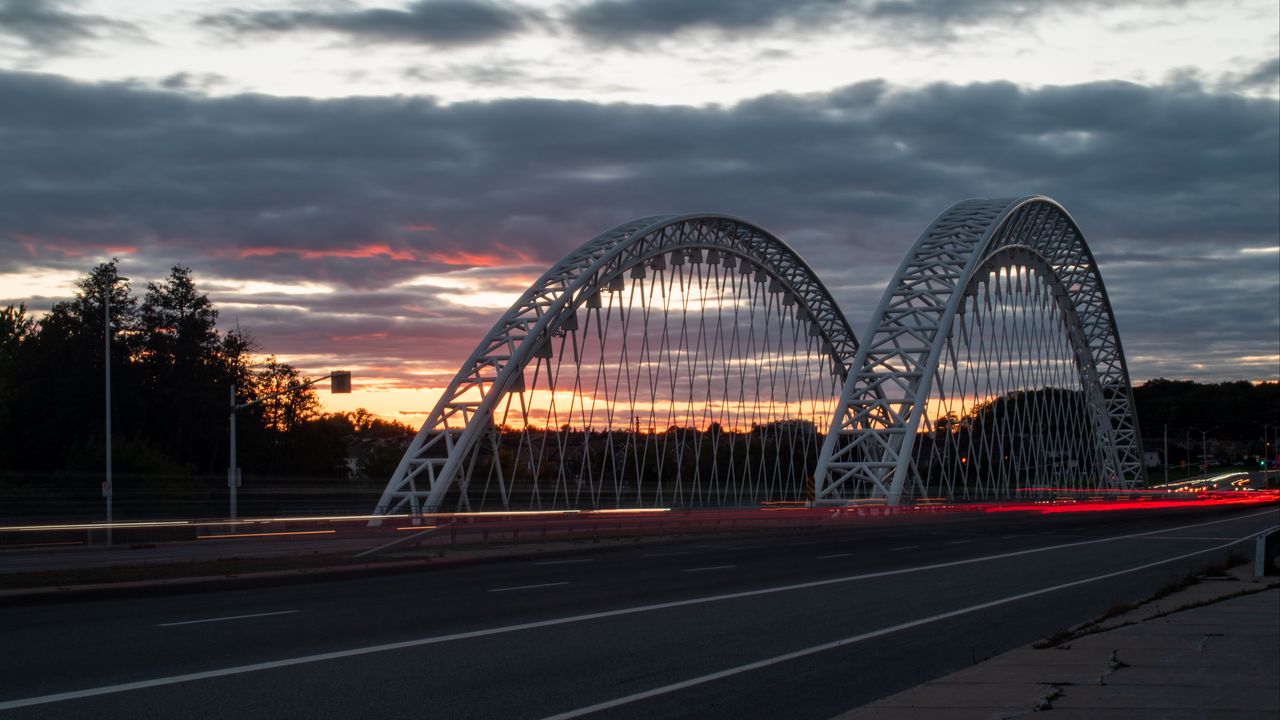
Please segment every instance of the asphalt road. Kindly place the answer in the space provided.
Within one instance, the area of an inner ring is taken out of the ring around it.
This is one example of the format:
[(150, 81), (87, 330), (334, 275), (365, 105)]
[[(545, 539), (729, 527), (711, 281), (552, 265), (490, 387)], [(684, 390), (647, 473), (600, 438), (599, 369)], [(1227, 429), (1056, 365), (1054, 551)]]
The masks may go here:
[(322, 554), (355, 553), (385, 543), (387, 538), (376, 537), (334, 538), (328, 536), (303, 535), (295, 537), (271, 538), (213, 538), (202, 541), (146, 543), (135, 545), (92, 546), (47, 549), (0, 549), (0, 588), (5, 574), (45, 571), (144, 565), (161, 565), (229, 559), (265, 558), (318, 553)]
[(832, 531), (793, 532), (605, 548), (593, 551), (268, 588), (0, 608), (0, 717), (31, 718), (423, 718), (544, 718), (597, 708), (593, 717), (826, 718), (1094, 617), (1117, 602), (1138, 599), (1198, 566), (1223, 558), (1229, 544), (1278, 523), (1280, 510), (1271, 509), (960, 517), (869, 524)]

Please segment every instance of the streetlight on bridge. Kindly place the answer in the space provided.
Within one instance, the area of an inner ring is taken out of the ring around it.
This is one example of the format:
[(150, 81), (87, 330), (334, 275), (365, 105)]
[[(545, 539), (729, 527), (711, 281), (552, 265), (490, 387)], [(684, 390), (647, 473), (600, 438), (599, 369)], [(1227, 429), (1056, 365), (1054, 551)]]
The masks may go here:
[(327, 375), (310, 380), (297, 386), (288, 388), (245, 403), (237, 403), (235, 383), (230, 385), (229, 436), (229, 461), (228, 476), (229, 498), (229, 518), (237, 519), (237, 494), (241, 481), (240, 469), (237, 464), (237, 446), (236, 415), (238, 411), (287, 394), (303, 390), (326, 379), (331, 379), (331, 394), (346, 394), (351, 392), (351, 373), (347, 371), (334, 371)]

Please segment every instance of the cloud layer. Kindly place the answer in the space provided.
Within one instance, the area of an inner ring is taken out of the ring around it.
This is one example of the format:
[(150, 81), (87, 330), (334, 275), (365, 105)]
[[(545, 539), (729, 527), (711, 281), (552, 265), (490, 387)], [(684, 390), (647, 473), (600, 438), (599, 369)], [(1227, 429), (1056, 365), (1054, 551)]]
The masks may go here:
[(0, 38), (7, 36), (23, 43), (32, 50), (40, 54), (53, 54), (73, 51), (83, 43), (106, 36), (123, 35), (136, 39), (139, 35), (138, 29), (130, 24), (102, 16), (72, 12), (75, 3), (64, 0), (0, 0)]
[(283, 34), (304, 31), (320, 31), (340, 34), (356, 42), (391, 42), (443, 46), (466, 45), (489, 41), (520, 31), (535, 13), (529, 10), (482, 0), (421, 0), (402, 9), (378, 8), (326, 11), (243, 11), (207, 16), (200, 21), (203, 25), (222, 30), (233, 36), (255, 33)]
[(1063, 202), (1085, 229), (1107, 280), (1135, 377), (1275, 377), (1280, 321), (1280, 254), (1269, 252), (1280, 236), (1278, 102), (1217, 92), (1184, 82), (1161, 87), (1109, 82), (1028, 90), (1008, 83), (942, 84), (907, 90), (874, 80), (815, 95), (774, 94), (728, 107), (654, 106), (523, 99), (444, 105), (428, 99), (395, 97), (322, 100), (247, 95), (216, 97), (149, 90), (126, 84), (83, 84), (47, 75), (0, 73), (0, 167), (0, 273), (85, 269), (96, 257), (124, 256), (127, 274), (150, 279), (174, 261), (192, 266), (197, 277), (260, 282), (266, 291), (214, 293), (269, 351), (327, 362), (325, 356), (351, 356), (408, 386), (452, 371), (499, 312), (492, 297), (510, 297), (568, 250), (614, 224), (653, 213), (709, 211), (740, 215), (785, 237), (825, 278), (859, 333), (889, 275), (918, 232), (949, 204), (965, 197), (1045, 193)]

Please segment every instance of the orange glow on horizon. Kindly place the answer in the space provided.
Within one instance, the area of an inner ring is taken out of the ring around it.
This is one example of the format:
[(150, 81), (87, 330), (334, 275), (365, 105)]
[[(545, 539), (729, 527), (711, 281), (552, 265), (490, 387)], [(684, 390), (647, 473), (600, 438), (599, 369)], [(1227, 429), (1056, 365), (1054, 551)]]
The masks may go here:
[(135, 255), (139, 248), (135, 245), (97, 244), (84, 241), (74, 241), (66, 237), (42, 238), (27, 234), (13, 233), (12, 237), (16, 238), (29, 258), (39, 257), (43, 251), (52, 251), (64, 258), (77, 258), (84, 257), (92, 253), (101, 253), (111, 255)]
[(417, 258), (411, 250), (397, 250), (384, 243), (370, 243), (351, 248), (317, 249), (268, 246), (241, 248), (233, 250), (231, 254), (238, 259), (257, 257), (269, 257), (279, 255), (295, 255), (304, 260), (314, 260), (328, 258), (362, 259), (382, 256), (394, 260), (411, 261)]

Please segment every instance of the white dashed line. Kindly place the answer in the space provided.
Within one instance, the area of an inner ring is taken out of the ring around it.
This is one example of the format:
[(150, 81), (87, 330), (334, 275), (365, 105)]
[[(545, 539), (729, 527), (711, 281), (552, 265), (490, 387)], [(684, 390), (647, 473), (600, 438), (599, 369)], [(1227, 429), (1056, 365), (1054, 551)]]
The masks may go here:
[(697, 568), (693, 568), (682, 570), (687, 573), (711, 571), (736, 568), (736, 565), (723, 565), (721, 566), (716, 566)]
[(158, 624), (155, 627), (170, 627), (235, 620), (297, 613), (299, 610), (288, 610), (286, 611), (281, 611), (251, 614), (213, 618), (201, 619)]
[(840, 553), (836, 554), (832, 554), (819, 556), (815, 559), (832, 559), (836, 558), (847, 557), (851, 555), (851, 553)]
[(558, 582), (537, 584), (493, 589), (487, 591), (493, 593), (528, 589), (532, 589), (549, 587), (567, 585), (569, 581)]
[(903, 546), (892, 548), (890, 548), (890, 551), (895, 551), (915, 549), (919, 547), (918, 545), (910, 545), (908, 546)]
[(585, 559), (557, 560), (547, 561), (541, 561), (533, 563), (535, 565), (553, 565), (568, 564), (587, 563), (594, 562), (594, 558), (587, 558)]

